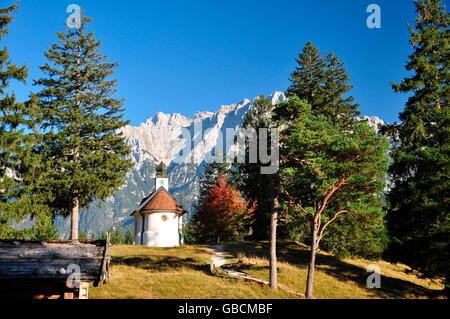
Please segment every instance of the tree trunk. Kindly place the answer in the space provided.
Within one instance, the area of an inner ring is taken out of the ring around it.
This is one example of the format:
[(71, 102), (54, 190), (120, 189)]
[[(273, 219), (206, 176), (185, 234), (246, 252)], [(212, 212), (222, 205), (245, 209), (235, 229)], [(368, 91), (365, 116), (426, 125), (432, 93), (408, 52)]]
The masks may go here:
[(272, 201), (270, 225), (270, 236), (269, 240), (270, 250), (270, 258), (269, 262), (270, 274), (270, 287), (275, 290), (277, 289), (277, 266), (276, 243), (276, 235), (278, 212), (279, 204), (278, 199), (278, 195), (279, 183), (278, 174), (275, 175), (272, 181)]
[[(75, 197), (72, 200), (71, 224), (71, 237), (72, 243), (78, 243), (79, 225), (79, 196), (74, 194)], [(78, 159), (79, 153), (79, 149), (78, 147), (73, 151), (74, 157), (73, 161), (76, 162)]]
[(307, 277), (306, 292), (305, 294), (307, 299), (314, 299), (313, 290), (314, 279), (315, 265), (316, 254), (318, 249), (318, 243), (317, 239), (319, 226), (318, 228), (315, 221), (314, 224), (312, 228), (312, 234), (311, 253), (310, 264), (309, 264)]
[[(73, 198), (73, 203), (71, 215), (71, 239), (74, 244), (78, 243), (79, 225), (79, 197), (77, 196)], [(77, 47), (78, 52), (77, 65), (78, 75), (80, 75), (80, 57), (81, 55), (79, 43)], [(75, 98), (76, 106), (80, 108), (80, 92), (77, 88)], [(74, 157), (73, 162), (77, 162), (79, 154), (79, 146), (74, 151)], [(79, 39), (79, 32), (78, 34), (78, 41)]]
[(79, 199), (80, 198), (76, 197), (73, 200), (73, 205), (71, 215), (71, 237), (72, 243), (78, 243), (78, 238), (79, 212)]

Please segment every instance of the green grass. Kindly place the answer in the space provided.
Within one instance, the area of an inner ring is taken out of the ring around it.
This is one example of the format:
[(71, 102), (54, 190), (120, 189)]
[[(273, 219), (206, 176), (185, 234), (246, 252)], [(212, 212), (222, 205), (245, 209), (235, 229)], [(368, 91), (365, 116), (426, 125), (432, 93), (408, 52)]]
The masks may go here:
[[(304, 294), (309, 253), (308, 247), (290, 242), (278, 243), (278, 278), (281, 288), (274, 292), (268, 287), (253, 283), (210, 274), (209, 267), (211, 260), (211, 254), (205, 246), (185, 246), (174, 248), (162, 248), (120, 245), (111, 247), (111, 281), (102, 287), (90, 287), (89, 298), (116, 298), (121, 299), (160, 298), (191, 299), (224, 298), (228, 299), (263, 298), (273, 299), (280, 298), (300, 298), (287, 292), (282, 288), (286, 288)], [(403, 265), (394, 265), (381, 261), (377, 262), (364, 260), (340, 260), (327, 254), (321, 253), (318, 257), (315, 279), (315, 295), (319, 298), (428, 298), (439, 297), (442, 287), (439, 282), (420, 278), (415, 274), (407, 273), (408, 268)], [(255, 277), (267, 280), (269, 275), (267, 255), (267, 242), (228, 243), (227, 248), (230, 253), (227, 257), (231, 267)], [(367, 289), (366, 284), (367, 273), (366, 266), (373, 263), (381, 266), (381, 289)]]
[(89, 299), (103, 298), (134, 299), (165, 298), (190, 299), (227, 298), (231, 299), (254, 298), (294, 298), (294, 296), (282, 291), (273, 291), (268, 287), (262, 287), (255, 283), (250, 283), (209, 274), (210, 252), (203, 246), (186, 246), (174, 248), (162, 248), (120, 245), (111, 247), (111, 278), (109, 283), (101, 287), (89, 287)]
[[(382, 260), (374, 261), (359, 259), (340, 259), (321, 251), (316, 258), (316, 267), (314, 283), (314, 295), (318, 298), (342, 299), (347, 298), (357, 299), (378, 298), (442, 298), (440, 290), (444, 287), (439, 280), (421, 279), (418, 273), (411, 272), (407, 266), (400, 264), (392, 264)], [(278, 283), (294, 290), (304, 292), (306, 288), (307, 269), (310, 257), (309, 246), (292, 242), (282, 242), (277, 244), (278, 268)], [(252, 276), (267, 280), (269, 279), (268, 242), (247, 242), (228, 245), (229, 256), (231, 264), (227, 266), (246, 273)], [(367, 268), (371, 263), (380, 267), (381, 277), (381, 289), (369, 289), (366, 284), (367, 278), (371, 273), (367, 273)]]

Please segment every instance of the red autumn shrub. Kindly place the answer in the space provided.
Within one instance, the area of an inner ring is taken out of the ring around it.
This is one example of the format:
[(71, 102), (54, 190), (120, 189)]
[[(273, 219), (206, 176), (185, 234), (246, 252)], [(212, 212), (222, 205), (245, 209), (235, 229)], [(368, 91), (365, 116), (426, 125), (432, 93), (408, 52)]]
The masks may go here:
[(231, 240), (235, 240), (243, 237), (243, 235), (248, 229), (251, 223), (251, 218), (256, 207), (256, 202), (247, 201), (241, 196), (240, 192), (231, 186), (222, 176), (217, 183), (207, 190), (204, 197), (200, 200), (196, 206), (196, 213), (192, 218), (191, 225), (194, 229), (195, 236), (198, 242), (209, 242), (214, 241), (218, 243), (222, 241)]

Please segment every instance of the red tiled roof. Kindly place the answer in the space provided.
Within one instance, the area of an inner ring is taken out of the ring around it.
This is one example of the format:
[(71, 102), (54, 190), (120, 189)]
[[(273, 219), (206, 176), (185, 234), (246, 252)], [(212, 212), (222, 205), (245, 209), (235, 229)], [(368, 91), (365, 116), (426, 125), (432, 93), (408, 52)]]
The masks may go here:
[(185, 211), (182, 206), (177, 203), (173, 198), (166, 190), (164, 187), (160, 187), (157, 191), (145, 198), (143, 200), (137, 211), (142, 212), (146, 211), (159, 210), (167, 210), (176, 211), (182, 213)]

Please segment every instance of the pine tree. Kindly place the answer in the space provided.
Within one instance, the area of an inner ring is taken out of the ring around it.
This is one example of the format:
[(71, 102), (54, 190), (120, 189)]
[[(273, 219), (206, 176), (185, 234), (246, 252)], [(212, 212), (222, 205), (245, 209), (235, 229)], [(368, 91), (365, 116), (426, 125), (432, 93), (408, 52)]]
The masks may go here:
[(387, 216), (389, 233), (392, 238), (386, 257), (390, 260), (403, 262), (431, 277), (444, 277), (447, 293), (450, 288), (450, 240), (449, 157), (450, 153), (449, 140), (450, 127), (449, 102), (450, 91), (448, 85), (450, 78), (449, 66), (450, 62), (450, 47), (449, 14), (445, 12), (445, 7), (439, 0), (415, 0), (417, 16), (415, 27), (409, 26), (411, 36), (410, 43), (414, 50), (406, 64), (406, 69), (414, 74), (393, 85), (394, 91), (410, 94), (403, 111), (399, 116), (401, 123), (392, 125), (387, 129), (398, 146), (392, 150), (393, 162), (389, 171), (395, 183), (387, 197), (390, 208)]
[(118, 227), (114, 232), (114, 230), (112, 227), (109, 231), (109, 232), (111, 235), (111, 244), (116, 245), (124, 244), (125, 240), (122, 230), (120, 226), (118, 226)]
[[(361, 255), (368, 257), (379, 256), (385, 246), (385, 235), (381, 194), (385, 164), (384, 155), (379, 152), (388, 149), (382, 140), (372, 136), (375, 132), (363, 122), (358, 122), (356, 116), (361, 114), (349, 93), (352, 87), (349, 83), (349, 76), (340, 60), (331, 53), (324, 57), (312, 43), (308, 42), (297, 60), (298, 66), (291, 76), (291, 85), (286, 92), (291, 101), (277, 105), (275, 118), (281, 121), (285, 128), (280, 136), (281, 156), (283, 201), (282, 210), (285, 216), (301, 215), (300, 221), (307, 222), (310, 229), (311, 259), (309, 267), (306, 294), (309, 298), (313, 297), (313, 284), (315, 259), (320, 241), (335, 253)], [(359, 171), (365, 169), (358, 156), (367, 157), (367, 172)], [(325, 227), (329, 232), (326, 237), (323, 236)], [(356, 179), (350, 186), (348, 179)], [(339, 223), (330, 223), (339, 217)], [(350, 236), (346, 236), (351, 232), (357, 230)], [(356, 136), (358, 131), (362, 136)]]
[(87, 235), (82, 229), (79, 234), (79, 240), (87, 240)]
[[(250, 147), (248, 139), (245, 146), (245, 163), (235, 163), (234, 178), (246, 198), (252, 199), (258, 203), (254, 214), (252, 226), (252, 237), (259, 240), (264, 239), (269, 239), (269, 257), (270, 279), (270, 285), (272, 289), (277, 289), (276, 241), (277, 239), (278, 205), (279, 173), (271, 174), (261, 174), (262, 167), (267, 166), (259, 161), (255, 163), (251, 163), (250, 158)], [(260, 140), (262, 137), (259, 133), (260, 128), (267, 129), (266, 145), (271, 145), (272, 138), (270, 133), (275, 124), (272, 118), (273, 104), (262, 94), (255, 102), (254, 107), (248, 111), (243, 124), (243, 130), (254, 129), (257, 131), (255, 144), (260, 147)]]
[(107, 234), (103, 232), (98, 236), (97, 240), (106, 240), (107, 238)]
[[(259, 161), (256, 163), (250, 163), (249, 156), (249, 147), (247, 139), (245, 147), (245, 163), (233, 163), (233, 182), (237, 185), (239, 189), (246, 198), (259, 202), (253, 215), (254, 221), (252, 224), (252, 238), (258, 240), (267, 240), (269, 236), (269, 231), (271, 204), (271, 197), (267, 195), (271, 193), (271, 183), (273, 176), (269, 174), (261, 174), (261, 167), (266, 166)], [(261, 95), (254, 103), (254, 107), (249, 110), (243, 122), (242, 129), (254, 128), (257, 133), (259, 128), (266, 128), (269, 130), (273, 127), (272, 114), (273, 105), (270, 100)], [(270, 136), (268, 133), (267, 140), (267, 145), (270, 145)], [(257, 134), (256, 144), (259, 145), (259, 138), (261, 137)]]
[[(349, 94), (352, 87), (349, 83), (349, 76), (339, 58), (331, 53), (324, 57), (312, 43), (308, 42), (297, 60), (298, 66), (291, 75), (291, 84), (287, 91), (287, 95), (291, 98), (296, 97), (310, 105), (312, 116), (323, 116), (330, 125), (334, 125), (346, 136), (347, 132), (353, 129), (357, 121), (356, 116), (360, 114), (357, 104), (353, 103), (354, 98)], [(380, 208), (381, 203), (377, 202), (372, 210), (369, 205), (362, 218), (357, 215), (350, 215), (342, 216), (334, 223), (328, 226), (328, 234), (322, 241), (322, 247), (330, 252), (340, 256), (355, 256), (369, 258), (379, 258), (386, 245), (387, 237), (383, 219), (384, 213)], [(294, 212), (284, 209), (281, 217), (280, 230), (286, 235), (310, 239), (311, 233), (308, 221)], [(296, 104), (285, 103), (276, 109), (276, 119), (282, 119), (288, 126), (302, 117), (303, 108)], [(344, 201), (359, 201), (361, 193), (356, 190), (354, 194), (348, 191), (343, 198)], [(290, 138), (289, 129), (282, 134), (280, 141), (282, 145)], [(338, 211), (340, 205), (337, 200), (327, 205)], [(297, 165), (290, 159), (281, 157), (281, 161), (288, 165)], [(307, 184), (309, 176), (304, 176)], [(305, 190), (306, 193), (312, 193)]]
[(92, 20), (82, 15), (80, 28), (67, 29), (64, 33), (57, 32), (58, 42), (52, 44), (44, 54), (48, 62), (39, 68), (46, 76), (34, 82), (42, 89), (33, 97), (39, 99), (38, 104), (41, 114), (35, 119), (42, 139), (40, 153), (44, 154), (43, 162), (47, 163), (50, 169), (41, 190), (49, 194), (49, 204), (58, 215), (71, 216), (71, 238), (75, 243), (78, 238), (78, 220), (80, 207), (85, 208), (94, 200), (103, 200), (112, 195), (114, 191), (123, 184), (123, 177), (131, 166), (131, 161), (124, 159), (131, 150), (118, 130), (127, 124), (123, 119), (122, 101), (115, 98), (117, 80), (109, 79), (118, 63), (106, 62), (106, 56), (100, 53), (100, 41), (95, 40), (93, 31), (87, 31), (87, 24)]
[[(18, 231), (12, 228), (10, 224), (13, 220), (19, 223), (23, 221), (27, 215), (35, 217), (44, 215), (45, 207), (33, 204), (35, 197), (30, 195), (30, 189), (35, 183), (33, 164), (39, 162), (31, 153), (31, 144), (30, 137), (23, 132), (27, 125), (25, 115), (26, 108), (24, 103), (17, 103), (15, 94), (7, 91), (11, 80), (25, 82), (28, 72), (26, 66), (18, 66), (11, 61), (7, 47), (0, 50), (0, 238), (13, 238), (20, 235)], [(8, 27), (13, 20), (13, 15), (18, 9), (17, 3), (5, 8), (0, 8), (0, 41), (8, 34)]]
[(230, 167), (231, 169), (231, 164), (226, 162), (222, 163), (215, 161), (210, 163), (205, 163), (204, 169), (200, 178), (199, 187), (200, 185), (199, 196), (198, 201), (201, 201), (209, 190), (219, 181), (220, 177), (228, 178), (231, 174)]
[[(296, 68), (291, 74), (290, 80), (291, 84), (286, 93), (288, 97), (297, 96), (302, 100), (306, 100), (311, 106), (311, 110), (313, 114), (322, 114), (330, 120), (340, 122), (347, 125), (353, 121), (355, 116), (359, 115), (358, 104), (353, 104), (354, 97), (345, 95), (354, 87), (348, 83), (349, 81), (349, 76), (342, 63), (332, 52), (324, 57), (314, 45), (309, 40), (296, 60), (297, 64)], [(289, 116), (294, 116), (297, 114), (289, 114)]]
[[(345, 214), (364, 217), (366, 230), (359, 236), (364, 236), (371, 231), (379, 235), (383, 212), (381, 196), (384, 186), (384, 178), (387, 168), (386, 154), (388, 143), (385, 137), (377, 137), (375, 131), (364, 121), (355, 121), (346, 131), (337, 123), (328, 119), (326, 115), (311, 113), (311, 105), (295, 96), (288, 101), (278, 104), (275, 110), (276, 115), (296, 113), (295, 119), (279, 121), (282, 127), (281, 162), (282, 189), (284, 197), (284, 209), (302, 216), (309, 224), (311, 231), (311, 257), (308, 271), (306, 296), (313, 299), (313, 287), (315, 260), (321, 242), (332, 223)], [(378, 217), (379, 224), (372, 225), (373, 220), (368, 218), (374, 215)], [(342, 241), (348, 233), (343, 233)]]
[(34, 220), (33, 218), (34, 225), (29, 228), (25, 228), (20, 230), (16, 229), (13, 237), (9, 238), (19, 239), (36, 240), (42, 241), (43, 240), (58, 240), (58, 231), (53, 223), (53, 219), (51, 214), (46, 211), (42, 211), (44, 212), (34, 214)]
[(128, 229), (125, 235), (124, 242), (124, 244), (131, 245), (133, 244), (134, 240), (133, 233), (129, 230)]

